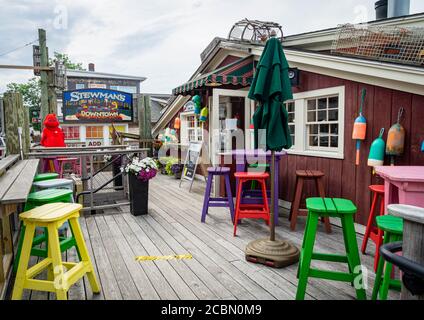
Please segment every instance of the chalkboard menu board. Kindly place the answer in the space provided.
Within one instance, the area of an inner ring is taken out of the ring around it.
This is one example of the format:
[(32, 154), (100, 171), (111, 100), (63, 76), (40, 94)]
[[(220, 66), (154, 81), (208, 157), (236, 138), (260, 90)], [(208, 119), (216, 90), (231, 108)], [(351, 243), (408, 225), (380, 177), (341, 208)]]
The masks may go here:
[(187, 154), (185, 161), (180, 183), (180, 188), (181, 186), (181, 182), (184, 180), (191, 181), (190, 192), (194, 180), (196, 171), (199, 161), (202, 147), (202, 143), (191, 142), (188, 149)]

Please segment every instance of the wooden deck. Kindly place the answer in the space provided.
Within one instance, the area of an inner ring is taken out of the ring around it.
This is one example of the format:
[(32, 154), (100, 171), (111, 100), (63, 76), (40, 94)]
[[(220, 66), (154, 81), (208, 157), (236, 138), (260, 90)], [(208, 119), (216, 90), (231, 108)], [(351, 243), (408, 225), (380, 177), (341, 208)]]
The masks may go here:
[[(82, 280), (69, 291), (69, 299), (225, 299), (263, 300), (267, 299), (292, 300), (295, 296), (297, 284), (296, 274), (297, 265), (284, 269), (278, 270), (248, 263), (244, 259), (244, 250), (248, 242), (254, 239), (267, 237), (269, 233), (266, 224), (258, 221), (245, 221), (238, 229), (238, 238), (233, 238), (229, 212), (225, 209), (212, 208), (205, 224), (200, 223), (204, 186), (204, 182), (195, 182), (192, 195), (185, 188), (179, 189), (177, 180), (163, 176), (159, 176), (150, 183), (150, 212), (148, 216), (134, 217), (125, 206), (98, 214), (81, 218), (82, 227), (102, 288), (101, 295), (93, 295), (88, 285), (87, 278)], [(342, 300), (355, 298), (355, 291), (349, 284), (310, 279), (306, 299)], [(327, 235), (321, 225), (315, 247), (322, 252), (344, 252), (341, 230), (334, 226), (332, 235)], [(289, 239), (299, 246), (303, 237), (304, 220), (299, 219), (298, 232), (289, 231), (287, 215), (280, 217), (281, 226), (276, 227), (279, 238)], [(134, 257), (142, 255), (163, 256), (161, 255), (193, 254), (193, 260), (142, 262), (137, 262)], [(368, 268), (368, 297), (370, 297), (374, 281), (373, 254), (374, 246), (370, 244), (369, 249), (370, 255), (361, 256), (362, 261)], [(54, 298), (54, 294), (26, 291), (24, 298), (34, 300)], [(318, 262), (314, 266), (323, 266), (331, 270), (346, 271), (347, 267)], [(78, 257), (74, 249), (67, 252), (67, 259), (73, 261)], [(363, 238), (358, 235), (358, 246)]]

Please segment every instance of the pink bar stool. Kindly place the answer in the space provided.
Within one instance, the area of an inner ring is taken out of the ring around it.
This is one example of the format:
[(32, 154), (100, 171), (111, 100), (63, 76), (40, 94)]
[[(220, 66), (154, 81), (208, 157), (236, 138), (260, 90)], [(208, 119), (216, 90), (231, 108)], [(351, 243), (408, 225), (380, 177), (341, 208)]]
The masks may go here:
[(73, 173), (79, 175), (80, 175), (80, 167), (78, 164), (78, 158), (58, 158), (57, 160), (59, 164), (59, 177), (62, 179), (65, 172), (65, 165), (68, 164), (71, 166), (71, 173)]

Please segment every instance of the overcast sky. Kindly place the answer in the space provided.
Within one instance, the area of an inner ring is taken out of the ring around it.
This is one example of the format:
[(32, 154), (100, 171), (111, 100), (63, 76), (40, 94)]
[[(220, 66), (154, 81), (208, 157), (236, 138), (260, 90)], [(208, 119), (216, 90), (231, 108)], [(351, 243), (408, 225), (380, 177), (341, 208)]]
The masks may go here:
[[(227, 37), (229, 30), (234, 23), (244, 18), (280, 22), (286, 35), (294, 34), (336, 26), (341, 23), (370, 21), (375, 18), (374, 6), (375, 0), (215, 0), (67, 0), (60, 1), (34, 0), (0, 0), (1, 15), (0, 22), (0, 64), (32, 65), (32, 45), (4, 55), (8, 51), (22, 46), (37, 39), (37, 29), (41, 27), (47, 30), (47, 39), (50, 55), (55, 51), (67, 53), (73, 61), (83, 63), (86, 69), (89, 62), (95, 63), (97, 71), (147, 77), (141, 88), (142, 92), (159, 93), (170, 93), (173, 88), (185, 82), (200, 64), (200, 53), (216, 36)], [(31, 71), (6, 71), (0, 68), (0, 93), (4, 91), (8, 82), (23, 82), (33, 76)], [(424, 0), (411, 0), (411, 13), (424, 12)]]

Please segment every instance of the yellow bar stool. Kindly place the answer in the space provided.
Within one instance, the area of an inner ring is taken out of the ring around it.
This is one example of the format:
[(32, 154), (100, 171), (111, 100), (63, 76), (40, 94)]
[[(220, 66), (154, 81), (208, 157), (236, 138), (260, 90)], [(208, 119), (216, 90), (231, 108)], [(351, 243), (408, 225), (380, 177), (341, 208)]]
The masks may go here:
[[(55, 293), (58, 300), (66, 300), (68, 289), (86, 274), (90, 283), (93, 293), (100, 293), (100, 288), (83, 236), (78, 219), (83, 205), (72, 203), (54, 203), (41, 206), (21, 214), (20, 218), (25, 226), (25, 231), (20, 261), (17, 273), (12, 296), (12, 300), (21, 300), (24, 289), (52, 292)], [(63, 262), (60, 247), (58, 229), (68, 220), (73, 231), (77, 247), (80, 253), (81, 261), (77, 263)], [(43, 227), (47, 229), (48, 237), (48, 257), (30, 268), (28, 267), (34, 234), (36, 227)], [(47, 280), (33, 279), (45, 269), (48, 270)]]

